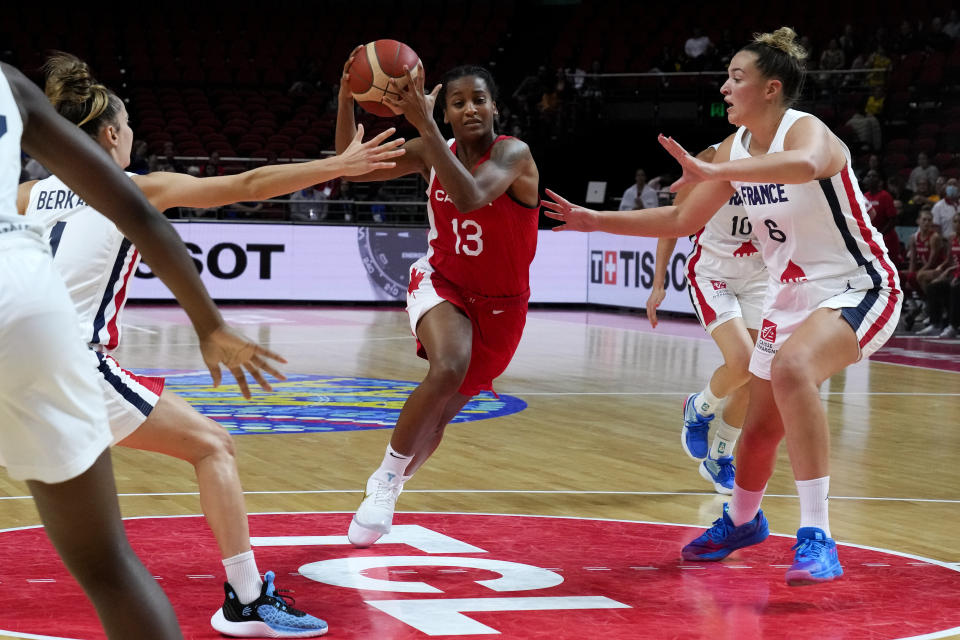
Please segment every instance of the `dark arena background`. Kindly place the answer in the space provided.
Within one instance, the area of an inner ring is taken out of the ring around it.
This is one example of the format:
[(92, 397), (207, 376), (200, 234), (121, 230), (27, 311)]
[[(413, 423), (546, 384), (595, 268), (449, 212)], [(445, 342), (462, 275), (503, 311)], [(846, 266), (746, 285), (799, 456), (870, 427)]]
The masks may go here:
[[(690, 241), (682, 238), (670, 259), (660, 323), (652, 329), (644, 311), (651, 289), (656, 240), (601, 234), (551, 233), (552, 221), (540, 213), (537, 255), (531, 269), (531, 308), (518, 352), (492, 392), (481, 393), (453, 420), (435, 457), (403, 488), (392, 532), (368, 549), (354, 549), (346, 531), (405, 400), (425, 374), (404, 310), (411, 263), (427, 252), (426, 181), (410, 176), (386, 182), (328, 181), (279, 197), (203, 209), (167, 209), (228, 323), (285, 356), (288, 380), (246, 402), (230, 379), (214, 389), (187, 317), (145, 264), (132, 273), (117, 359), (131, 371), (154, 376), (233, 435), (258, 565), (296, 595), (296, 606), (328, 621), (330, 638), (377, 640), (463, 637), (649, 639), (727, 638), (877, 640), (960, 637), (960, 464), (960, 339), (923, 323), (930, 312), (920, 294), (908, 300), (897, 332), (879, 352), (825, 381), (820, 391), (831, 433), (831, 527), (846, 574), (832, 583), (795, 589), (784, 583), (800, 509), (785, 447), (763, 501), (772, 537), (717, 564), (682, 561), (679, 550), (716, 518), (726, 497), (715, 493), (680, 447), (681, 405), (724, 360), (694, 316), (684, 277)], [(960, 19), (950, 2), (662, 3), (574, 0), (443, 2), (438, 0), (281, 2), (162, 2), (127, 5), (9, 5), (0, 26), (0, 57), (42, 85), (41, 64), (53, 49), (74, 54), (125, 101), (135, 138), (130, 172), (174, 171), (206, 178), (333, 155), (338, 85), (344, 61), (355, 46), (383, 37), (403, 41), (420, 55), (429, 90), (450, 67), (470, 63), (488, 67), (499, 86), (497, 131), (526, 141), (540, 170), (540, 184), (589, 207), (615, 209), (638, 175), (664, 205), (680, 168), (656, 141), (665, 132), (694, 153), (733, 133), (720, 92), (730, 58), (756, 33), (791, 25), (810, 53), (800, 109), (817, 115), (847, 144), (860, 185), (875, 175), (894, 203), (886, 222), (900, 240), (890, 253), (907, 270), (906, 249), (923, 206), (943, 200), (960, 173)], [(130, 541), (173, 603), (186, 638), (220, 638), (208, 621), (224, 600), (219, 550), (204, 519), (192, 468), (172, 458), (119, 447), (112, 450), (120, 502)], [(95, 613), (47, 541), (25, 484), (0, 476), (0, 638), (104, 638)], [(419, 134), (402, 118), (380, 118), (356, 111), (369, 137), (393, 125), (408, 139)], [(21, 182), (46, 176), (45, 169), (25, 155)], [(941, 178), (914, 180), (921, 153)]]

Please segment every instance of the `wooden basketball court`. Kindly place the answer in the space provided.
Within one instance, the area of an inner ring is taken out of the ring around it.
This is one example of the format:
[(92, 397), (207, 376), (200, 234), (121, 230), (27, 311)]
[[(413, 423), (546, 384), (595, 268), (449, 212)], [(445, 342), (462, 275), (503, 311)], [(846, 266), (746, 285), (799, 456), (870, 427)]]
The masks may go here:
[[(398, 505), (398, 512), (440, 512), (568, 516), (708, 526), (718, 515), (724, 498), (715, 494), (680, 448), (681, 403), (686, 394), (700, 389), (720, 360), (719, 350), (692, 320), (668, 320), (652, 331), (642, 315), (597, 312), (533, 310), (515, 360), (497, 384), (497, 392), (525, 400), (527, 408), (511, 415), (451, 425), (438, 452), (406, 487)], [(821, 397), (828, 411), (832, 437), (831, 526), (838, 540), (960, 565), (956, 534), (960, 527), (960, 373), (872, 361), (856, 364), (823, 385)], [(391, 308), (226, 307), (225, 314), (232, 324), (288, 358), (285, 373), (419, 381), (427, 368), (415, 355), (405, 312)], [(249, 513), (354, 511), (366, 479), (381, 459), (390, 430), (372, 429), (322, 433), (241, 435), (235, 438)], [(191, 468), (185, 463), (153, 454), (116, 448), (113, 453), (120, 503), (125, 516), (181, 515), (201, 513)], [(128, 369), (203, 370), (194, 334), (177, 307), (130, 307), (117, 360)], [(792, 535), (799, 524), (799, 506), (784, 447), (763, 505), (773, 532)], [(33, 525), (39, 522), (24, 485), (0, 477), (0, 529)], [(4, 581), (0, 567), (0, 588), (17, 588)], [(845, 563), (848, 577), (859, 568)]]

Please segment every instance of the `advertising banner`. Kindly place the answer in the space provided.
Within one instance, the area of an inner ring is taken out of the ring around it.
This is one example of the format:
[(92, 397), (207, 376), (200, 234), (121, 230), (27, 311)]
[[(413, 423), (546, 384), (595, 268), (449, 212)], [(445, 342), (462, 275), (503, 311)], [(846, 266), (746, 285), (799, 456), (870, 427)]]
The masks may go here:
[[(322, 226), (310, 225), (174, 222), (212, 296), (217, 300), (348, 302), (405, 301), (409, 265), (427, 252), (427, 229), (407, 228)], [(656, 240), (652, 239), (541, 230), (539, 234), (537, 254), (531, 267), (531, 303), (587, 303), (642, 308), (649, 293), (653, 274)], [(661, 310), (691, 312), (684, 288), (683, 272), (690, 241), (681, 238), (668, 269), (668, 295)], [(130, 295), (133, 300), (173, 300), (169, 290), (153, 275), (146, 264), (139, 265)]]

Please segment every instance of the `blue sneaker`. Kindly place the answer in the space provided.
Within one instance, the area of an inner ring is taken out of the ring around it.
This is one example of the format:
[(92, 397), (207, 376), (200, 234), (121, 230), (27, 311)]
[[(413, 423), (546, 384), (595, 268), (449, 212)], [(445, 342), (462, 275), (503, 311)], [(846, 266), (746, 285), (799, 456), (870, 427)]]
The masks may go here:
[(246, 605), (241, 603), (229, 582), (224, 583), (226, 598), (222, 608), (211, 617), (211, 624), (215, 630), (225, 635), (237, 637), (270, 638), (303, 638), (320, 636), (327, 632), (328, 626), (326, 622), (292, 607), (285, 599), (290, 597), (279, 594), (274, 585), (275, 574), (269, 570), (265, 575), (261, 593), (258, 599)]
[(682, 554), (683, 559), (693, 561), (716, 561), (724, 558), (735, 550), (762, 542), (769, 536), (768, 522), (760, 509), (754, 519), (740, 526), (734, 526), (728, 514), (728, 504), (724, 502), (722, 517), (714, 521), (713, 525), (700, 536), (683, 547)]
[(735, 467), (732, 456), (726, 456), (715, 459), (709, 456), (705, 460), (701, 462), (699, 469), (700, 475), (707, 481), (712, 483), (716, 492), (721, 494), (732, 495), (735, 477)]
[(801, 527), (797, 533), (797, 542), (792, 548), (796, 551), (793, 565), (786, 573), (787, 584), (791, 586), (798, 586), (828, 582), (843, 575), (843, 570), (838, 558), (836, 543), (832, 538), (827, 537), (824, 531), (815, 527)]
[(709, 451), (708, 434), (710, 424), (715, 414), (701, 415), (694, 406), (694, 400), (698, 393), (688, 395), (683, 404), (684, 425), (682, 431), (682, 446), (687, 455), (696, 460), (704, 460), (708, 455)]

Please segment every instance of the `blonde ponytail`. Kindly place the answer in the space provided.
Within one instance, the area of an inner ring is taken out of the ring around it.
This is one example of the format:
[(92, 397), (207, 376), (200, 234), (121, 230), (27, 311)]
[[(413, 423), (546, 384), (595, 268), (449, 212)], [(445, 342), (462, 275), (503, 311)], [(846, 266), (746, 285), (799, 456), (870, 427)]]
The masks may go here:
[(62, 115), (79, 126), (91, 136), (96, 136), (104, 124), (116, 122), (120, 105), (119, 98), (103, 85), (97, 82), (86, 63), (75, 56), (62, 52), (56, 52), (47, 59), (42, 68), (46, 77), (45, 93), (56, 110)]

